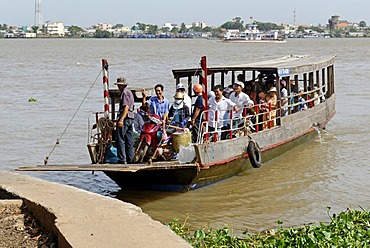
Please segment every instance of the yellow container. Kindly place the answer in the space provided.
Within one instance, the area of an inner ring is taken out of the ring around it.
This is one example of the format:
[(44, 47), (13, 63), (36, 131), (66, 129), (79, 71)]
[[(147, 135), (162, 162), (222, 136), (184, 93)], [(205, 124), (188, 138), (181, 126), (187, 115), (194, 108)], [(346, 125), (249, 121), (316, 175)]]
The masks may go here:
[(178, 133), (174, 132), (172, 136), (173, 140), (173, 148), (176, 153), (178, 153), (180, 148), (180, 146), (188, 146), (191, 142), (191, 132)]

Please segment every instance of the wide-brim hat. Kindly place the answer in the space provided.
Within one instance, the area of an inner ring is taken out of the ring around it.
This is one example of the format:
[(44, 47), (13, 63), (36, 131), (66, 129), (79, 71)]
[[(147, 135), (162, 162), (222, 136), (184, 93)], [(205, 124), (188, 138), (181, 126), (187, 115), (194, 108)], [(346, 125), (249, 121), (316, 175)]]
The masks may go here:
[(128, 85), (126, 78), (122, 77), (118, 77), (120, 78), (117, 78), (117, 83), (116, 81), (115, 85)]
[(269, 91), (270, 92), (277, 92), (277, 91), (276, 87), (271, 87)]

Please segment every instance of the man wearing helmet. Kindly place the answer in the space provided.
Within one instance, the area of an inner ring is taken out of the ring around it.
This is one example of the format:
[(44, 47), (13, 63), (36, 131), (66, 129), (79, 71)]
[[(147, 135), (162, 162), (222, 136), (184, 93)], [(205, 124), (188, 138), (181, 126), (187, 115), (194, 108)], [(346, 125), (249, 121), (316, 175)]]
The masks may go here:
[(184, 94), (181, 92), (177, 91), (174, 96), (174, 102), (169, 111), (169, 115), (168, 116), (170, 120), (170, 125), (175, 126), (182, 128), (185, 127), (190, 116), (190, 112), (188, 107), (184, 102)]
[(192, 102), (190, 97), (186, 92), (185, 86), (181, 83), (180, 83), (176, 85), (176, 92), (180, 92), (184, 94), (184, 103), (188, 106), (190, 115), (191, 113)]

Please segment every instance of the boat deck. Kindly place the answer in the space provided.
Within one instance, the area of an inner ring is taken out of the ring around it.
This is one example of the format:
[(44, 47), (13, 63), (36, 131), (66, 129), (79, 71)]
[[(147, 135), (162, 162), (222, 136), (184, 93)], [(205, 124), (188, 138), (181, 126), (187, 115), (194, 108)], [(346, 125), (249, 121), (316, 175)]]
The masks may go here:
[(170, 169), (174, 169), (179, 168), (177, 169), (191, 168), (198, 167), (198, 165), (194, 163), (190, 164), (181, 164), (178, 162), (171, 161), (167, 162), (156, 162), (150, 165), (144, 163), (142, 164), (91, 164), (69, 165), (44, 165), (28, 166), (20, 167), (15, 170), (20, 171), (102, 171), (123, 172), (133, 172), (147, 170), (157, 170)]

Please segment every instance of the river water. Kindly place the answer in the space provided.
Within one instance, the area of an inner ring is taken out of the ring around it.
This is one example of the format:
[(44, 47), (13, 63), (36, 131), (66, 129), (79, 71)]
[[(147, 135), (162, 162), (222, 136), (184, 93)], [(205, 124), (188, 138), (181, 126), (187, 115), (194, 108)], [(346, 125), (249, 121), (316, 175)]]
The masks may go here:
[[(332, 208), (331, 213), (337, 213), (349, 208), (370, 208), (370, 175), (369, 171), (370, 145), (370, 117), (368, 109), (370, 105), (368, 83), (370, 64), (370, 39), (290, 39), (284, 44), (233, 44), (201, 39), (188, 40), (178, 39), (150, 39), (146, 40), (110, 39), (24, 39), (12, 40), (0, 39), (0, 84), (1, 88), (0, 101), (1, 106), (0, 131), (0, 170), (12, 171), (19, 166), (29, 166), (43, 163), (43, 159), (51, 153), (48, 164), (78, 164), (90, 162), (86, 147), (88, 116), (95, 111), (103, 111), (102, 76), (100, 72), (102, 58), (106, 58), (110, 66), (110, 78), (112, 82), (119, 76), (125, 76), (131, 86), (148, 87), (161, 83), (165, 85), (165, 96), (171, 99), (176, 87), (170, 69), (189, 67), (197, 67), (201, 56), (206, 55), (209, 65), (235, 64), (296, 54), (336, 55), (335, 73), (336, 77), (337, 114), (315, 140), (300, 145), (274, 160), (264, 163), (260, 169), (252, 169), (230, 179), (186, 193), (140, 192), (124, 191), (102, 173), (48, 172), (21, 172), (26, 175), (73, 186), (133, 203), (139, 206), (154, 219), (165, 223), (177, 218), (199, 228), (206, 226), (217, 228), (227, 225), (239, 233), (246, 228), (253, 232), (277, 227), (277, 220), (283, 221), (283, 227), (294, 226), (330, 220), (325, 211), (328, 206)], [(52, 152), (56, 140), (61, 137), (60, 142)], [(29, 98), (35, 98), (38, 102), (29, 102)]]

